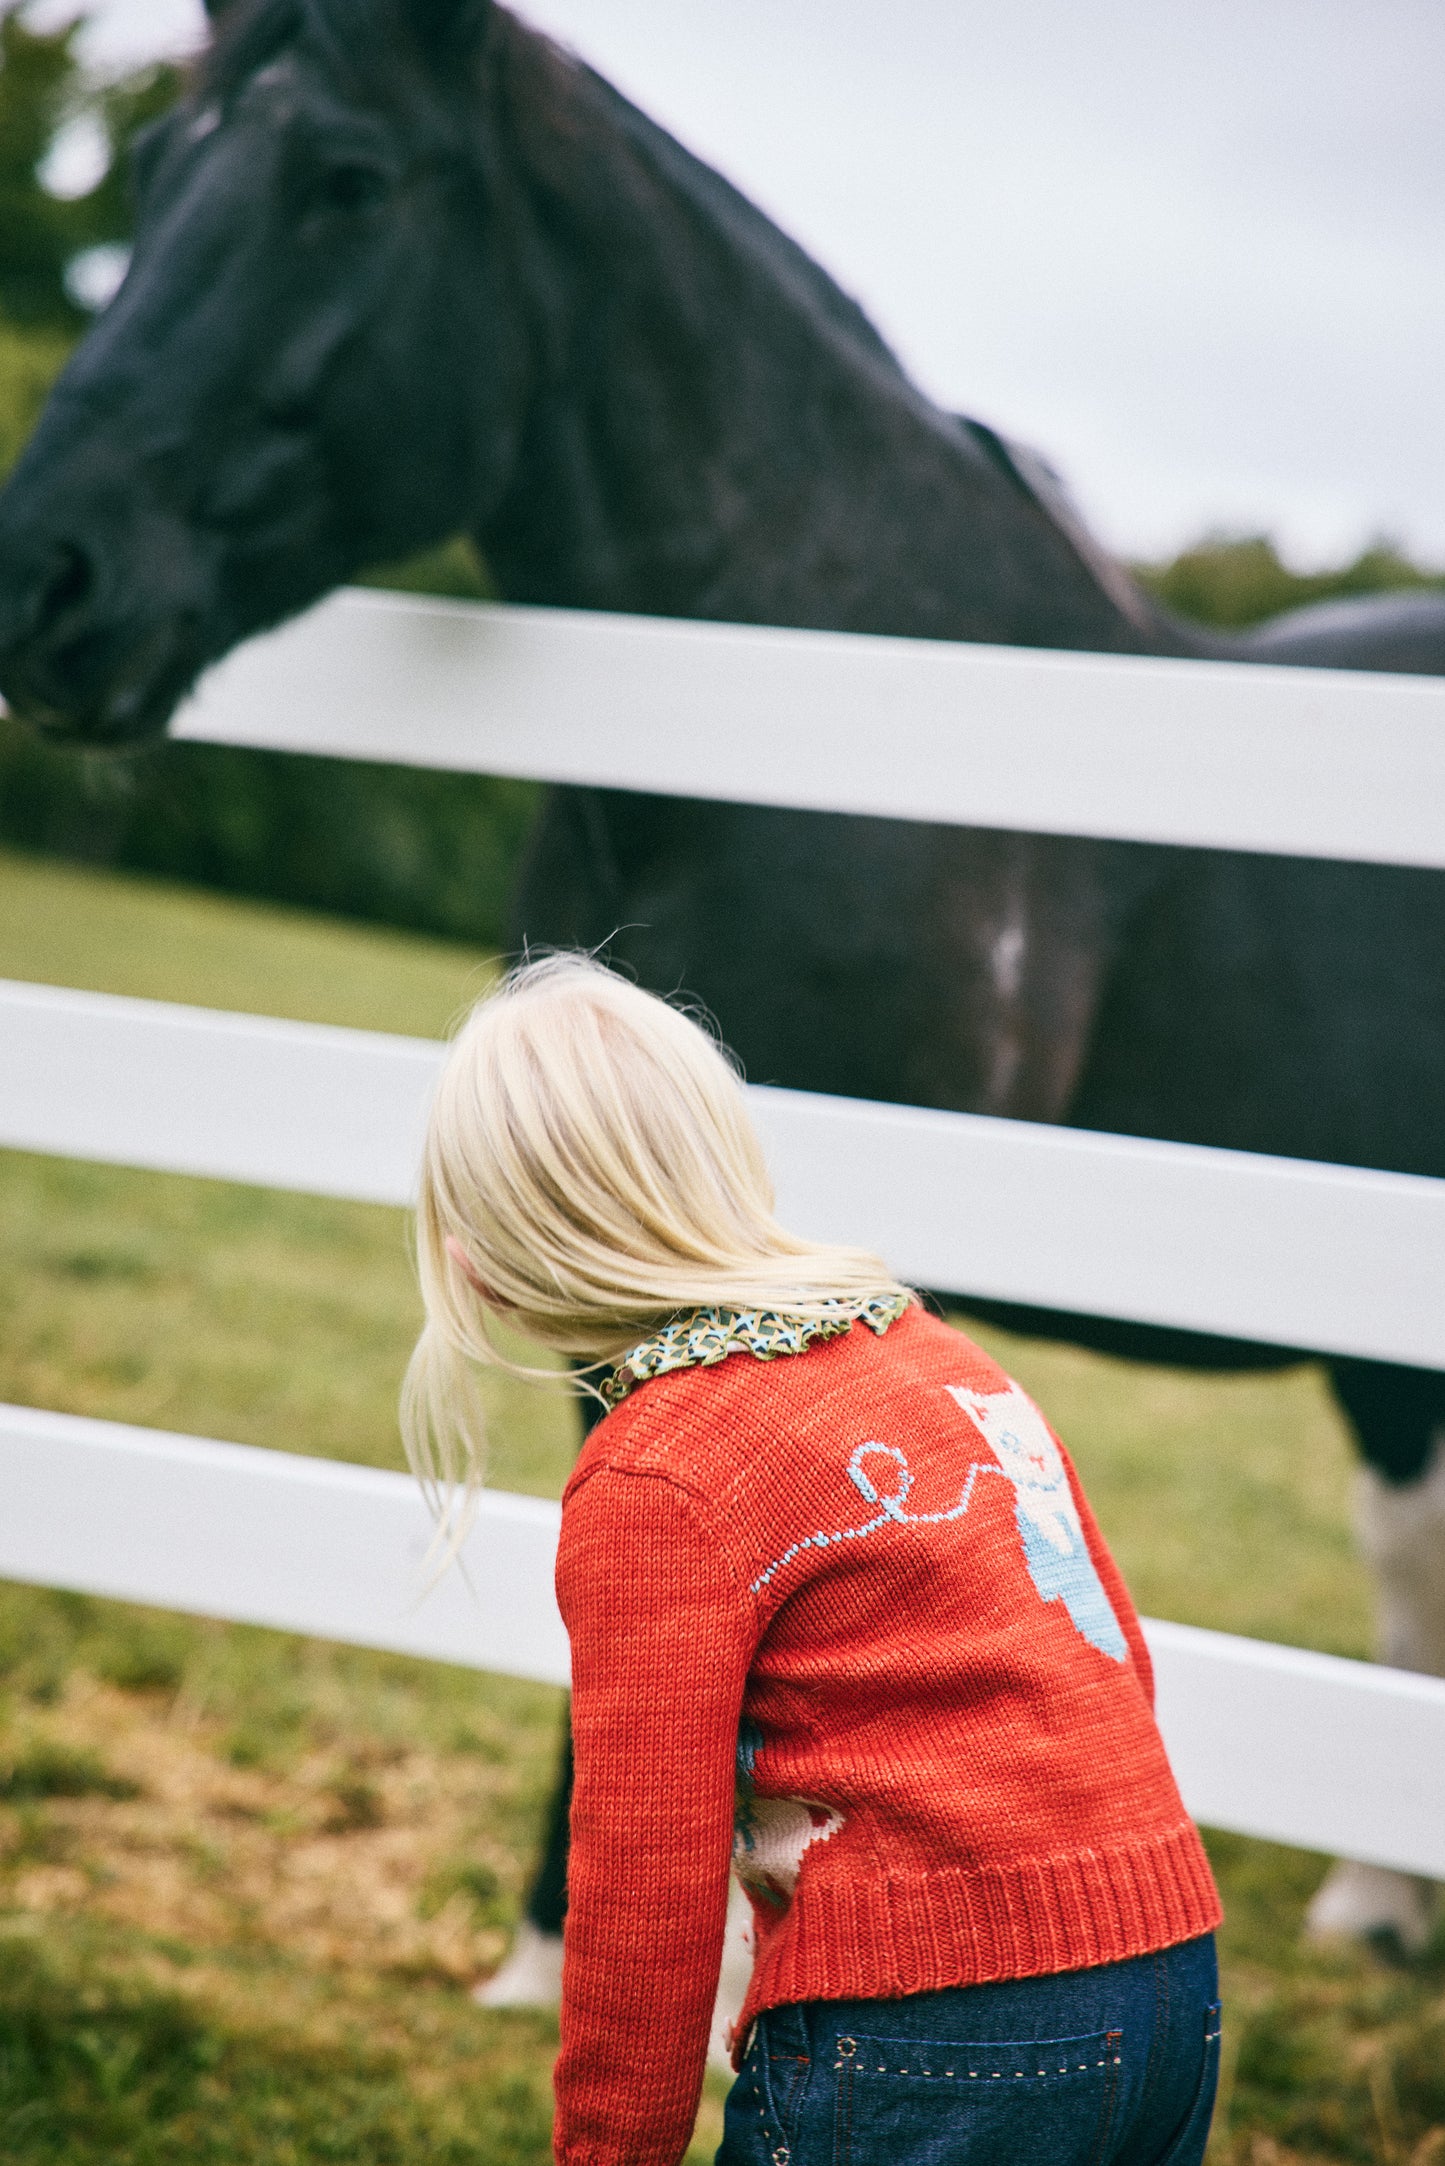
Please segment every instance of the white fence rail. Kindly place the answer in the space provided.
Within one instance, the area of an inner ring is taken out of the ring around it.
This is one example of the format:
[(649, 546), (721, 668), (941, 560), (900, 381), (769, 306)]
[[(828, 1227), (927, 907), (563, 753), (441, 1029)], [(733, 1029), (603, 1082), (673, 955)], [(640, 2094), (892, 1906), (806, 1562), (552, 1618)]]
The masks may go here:
[[(914, 1284), (1333, 1352), (1445, 1367), (1445, 1183), (1409, 1176), (757, 1087), (751, 1105), (769, 1151), (784, 1220), (811, 1236), (869, 1243)], [(394, 1204), (411, 1200), (425, 1114), (444, 1048), (425, 1041), (0, 981), (0, 1144)]]
[(1020, 830), (1445, 867), (1445, 681), (1240, 664), (1078, 654), (458, 603), (352, 592), (337, 595), (299, 621), (243, 647), (207, 677), (178, 722), (178, 735), (226, 743), (718, 799)]
[[(427, 1591), (422, 1564), (431, 1528), (416, 1485), (402, 1475), (0, 1405), (0, 1575), (329, 1637), (560, 1684), (568, 1680), (567, 1641), (551, 1588), (560, 1507), (540, 1500), (485, 1491), (464, 1564)], [(1445, 1877), (1445, 1682), (1153, 1620), (1145, 1623), (1156, 1667), (1160, 1723), (1188, 1807), (1205, 1823)]]
[(568, 1643), (551, 1588), (560, 1508), (546, 1499), (484, 1491), (461, 1571), (450, 1570), (432, 1584), (425, 1559), (434, 1529), (417, 1483), (403, 1474), (0, 1404), (0, 1577), (314, 1635), (565, 1685), (570, 1677)]
[[(780, 805), (1124, 839), (1445, 867), (1445, 683), (1212, 664), (1064, 655), (424, 602), (351, 593), (240, 652), (207, 679), (181, 726), (193, 738)], [(784, 1092), (755, 1091), (754, 1106), (778, 1176), (781, 1211), (802, 1230), (869, 1241), (919, 1284), (1343, 1353), (1445, 1367), (1445, 1182)], [(423, 1594), (417, 1566), (429, 1532), (419, 1498), (401, 1476), (18, 1409), (0, 1409), (0, 1574), (562, 1681), (567, 1655), (549, 1584), (556, 1507), (489, 1492), (468, 1552), (473, 1595), (460, 1575)], [(11, 983), (0, 987), (0, 1144), (393, 1203), (407, 1200), (440, 1049), (433, 1044)], [(1164, 1731), (1190, 1807), (1205, 1822), (1445, 1877), (1445, 1682), (1153, 1622)]]

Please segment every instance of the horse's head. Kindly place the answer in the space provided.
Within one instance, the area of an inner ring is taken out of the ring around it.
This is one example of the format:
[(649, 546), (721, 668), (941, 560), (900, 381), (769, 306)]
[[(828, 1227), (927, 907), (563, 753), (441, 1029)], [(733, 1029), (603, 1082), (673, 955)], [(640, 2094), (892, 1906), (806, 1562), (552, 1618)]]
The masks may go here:
[(0, 689), (13, 708), (54, 738), (117, 747), (159, 732), (201, 668), (247, 634), (300, 608), (355, 571), (452, 533), (504, 486), (514, 453), (526, 375), (522, 306), (509, 294), (506, 245), (478, 248), (479, 232), (502, 218), (478, 95), (502, 18), (483, 0), (230, 0), (186, 99), (136, 145), (137, 240), (124, 286), (68, 366), (0, 502)]

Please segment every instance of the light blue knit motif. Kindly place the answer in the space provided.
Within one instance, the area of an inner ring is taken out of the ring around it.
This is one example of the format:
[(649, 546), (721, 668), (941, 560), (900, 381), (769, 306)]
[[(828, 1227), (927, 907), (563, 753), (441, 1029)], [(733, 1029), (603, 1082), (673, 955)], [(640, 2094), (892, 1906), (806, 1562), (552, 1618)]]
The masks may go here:
[[(1074, 1627), (1095, 1648), (1118, 1663), (1127, 1661), (1128, 1646), (1090, 1553), (1063, 1459), (1039, 1411), (1012, 1382), (1002, 1392), (984, 1393), (963, 1385), (944, 1387), (992, 1449), (994, 1460), (973, 1462), (956, 1504), (932, 1513), (912, 1513), (905, 1508), (914, 1477), (900, 1448), (871, 1439), (855, 1448), (846, 1472), (866, 1502), (878, 1506), (877, 1513), (863, 1524), (810, 1534), (796, 1541), (756, 1578), (749, 1590), (756, 1595), (802, 1553), (868, 1537), (887, 1526), (925, 1526), (958, 1520), (967, 1513), (979, 1475), (1004, 1475), (1013, 1486), (1015, 1521), (1030, 1579), (1044, 1604), (1061, 1601)], [(891, 1492), (884, 1495), (865, 1465), (873, 1454), (893, 1461), (897, 1472)]]
[(985, 1393), (966, 1386), (946, 1386), (946, 1390), (986, 1439), (1015, 1489), (1015, 1518), (1030, 1576), (1042, 1602), (1062, 1601), (1075, 1628), (1092, 1646), (1119, 1663), (1127, 1661), (1128, 1646), (1091, 1556), (1063, 1458), (1039, 1410), (1017, 1385), (1010, 1382), (1002, 1392)]
[[(753, 1583), (749, 1591), (756, 1594), (802, 1552), (868, 1536), (888, 1525), (925, 1525), (957, 1520), (967, 1512), (978, 1475), (1003, 1473), (1004, 1469), (981, 1461), (971, 1465), (959, 1501), (952, 1507), (932, 1513), (910, 1513), (904, 1508), (914, 1480), (905, 1455), (897, 1447), (870, 1440), (857, 1447), (849, 1460), (848, 1475), (867, 1503), (879, 1505), (879, 1514), (863, 1524), (830, 1532), (821, 1531), (800, 1539), (765, 1569)], [(897, 1485), (890, 1495), (882, 1495), (863, 1465), (869, 1454), (881, 1454), (897, 1463)]]

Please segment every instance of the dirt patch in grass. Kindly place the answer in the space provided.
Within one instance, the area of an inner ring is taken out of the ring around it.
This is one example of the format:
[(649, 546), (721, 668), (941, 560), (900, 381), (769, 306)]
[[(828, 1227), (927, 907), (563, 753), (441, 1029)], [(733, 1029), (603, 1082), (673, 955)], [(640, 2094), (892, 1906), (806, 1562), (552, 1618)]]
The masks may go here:
[(191, 1955), (260, 1942), (308, 1966), (470, 1983), (500, 1960), (515, 1905), (519, 1862), (499, 1838), (500, 1804), (516, 1790), (510, 1769), (481, 1756), (359, 1739), (286, 1751), (282, 1766), (251, 1765), (227, 1724), (194, 1712), (182, 1694), (161, 1705), (76, 1673), (54, 1705), (13, 1726), (0, 1775), (0, 1901), (20, 1913), (80, 1912), (186, 1946)]
[[(421, 2158), (448, 2166), (544, 2166), (550, 2154), (551, 2017), (484, 2013), (468, 1992), (503, 1952), (527, 1868), (556, 1741), (558, 1694), (414, 1662), (20, 1588), (0, 1600), (0, 1665), (10, 1692), (0, 1711), (0, 1772), (13, 1776), (0, 1812), (0, 2157), (22, 2166), (292, 2166), (396, 2166)], [(120, 1686), (108, 1672), (150, 1680)]]

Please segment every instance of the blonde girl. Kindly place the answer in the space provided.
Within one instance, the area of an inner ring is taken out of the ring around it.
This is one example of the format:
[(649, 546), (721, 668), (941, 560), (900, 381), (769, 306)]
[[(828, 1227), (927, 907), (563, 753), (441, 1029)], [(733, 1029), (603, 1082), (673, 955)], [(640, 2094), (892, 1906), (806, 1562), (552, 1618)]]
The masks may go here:
[(758, 1953), (736, 2040), (722, 2166), (923, 2166), (966, 2161), (1197, 2166), (1207, 2136), (1217, 2064), (1213, 1882), (1153, 1726), (1148, 1658), (1132, 1607), (1059, 1442), (1019, 1387), (864, 1251), (805, 1241), (780, 1227), (740, 1078), (700, 1024), (585, 958), (555, 957), (520, 968), (475, 1009), (453, 1047), (431, 1115), (417, 1221), (426, 1320), (403, 1394), (407, 1448), (456, 1535), (485, 1450), (476, 1369), (503, 1361), (496, 1321), (581, 1364), (606, 1406), (565, 1493), (556, 1589), (572, 1643), (576, 1764), (555, 2136), (560, 2166), (678, 2166), (696, 2114), (732, 1869), (752, 1900)]

